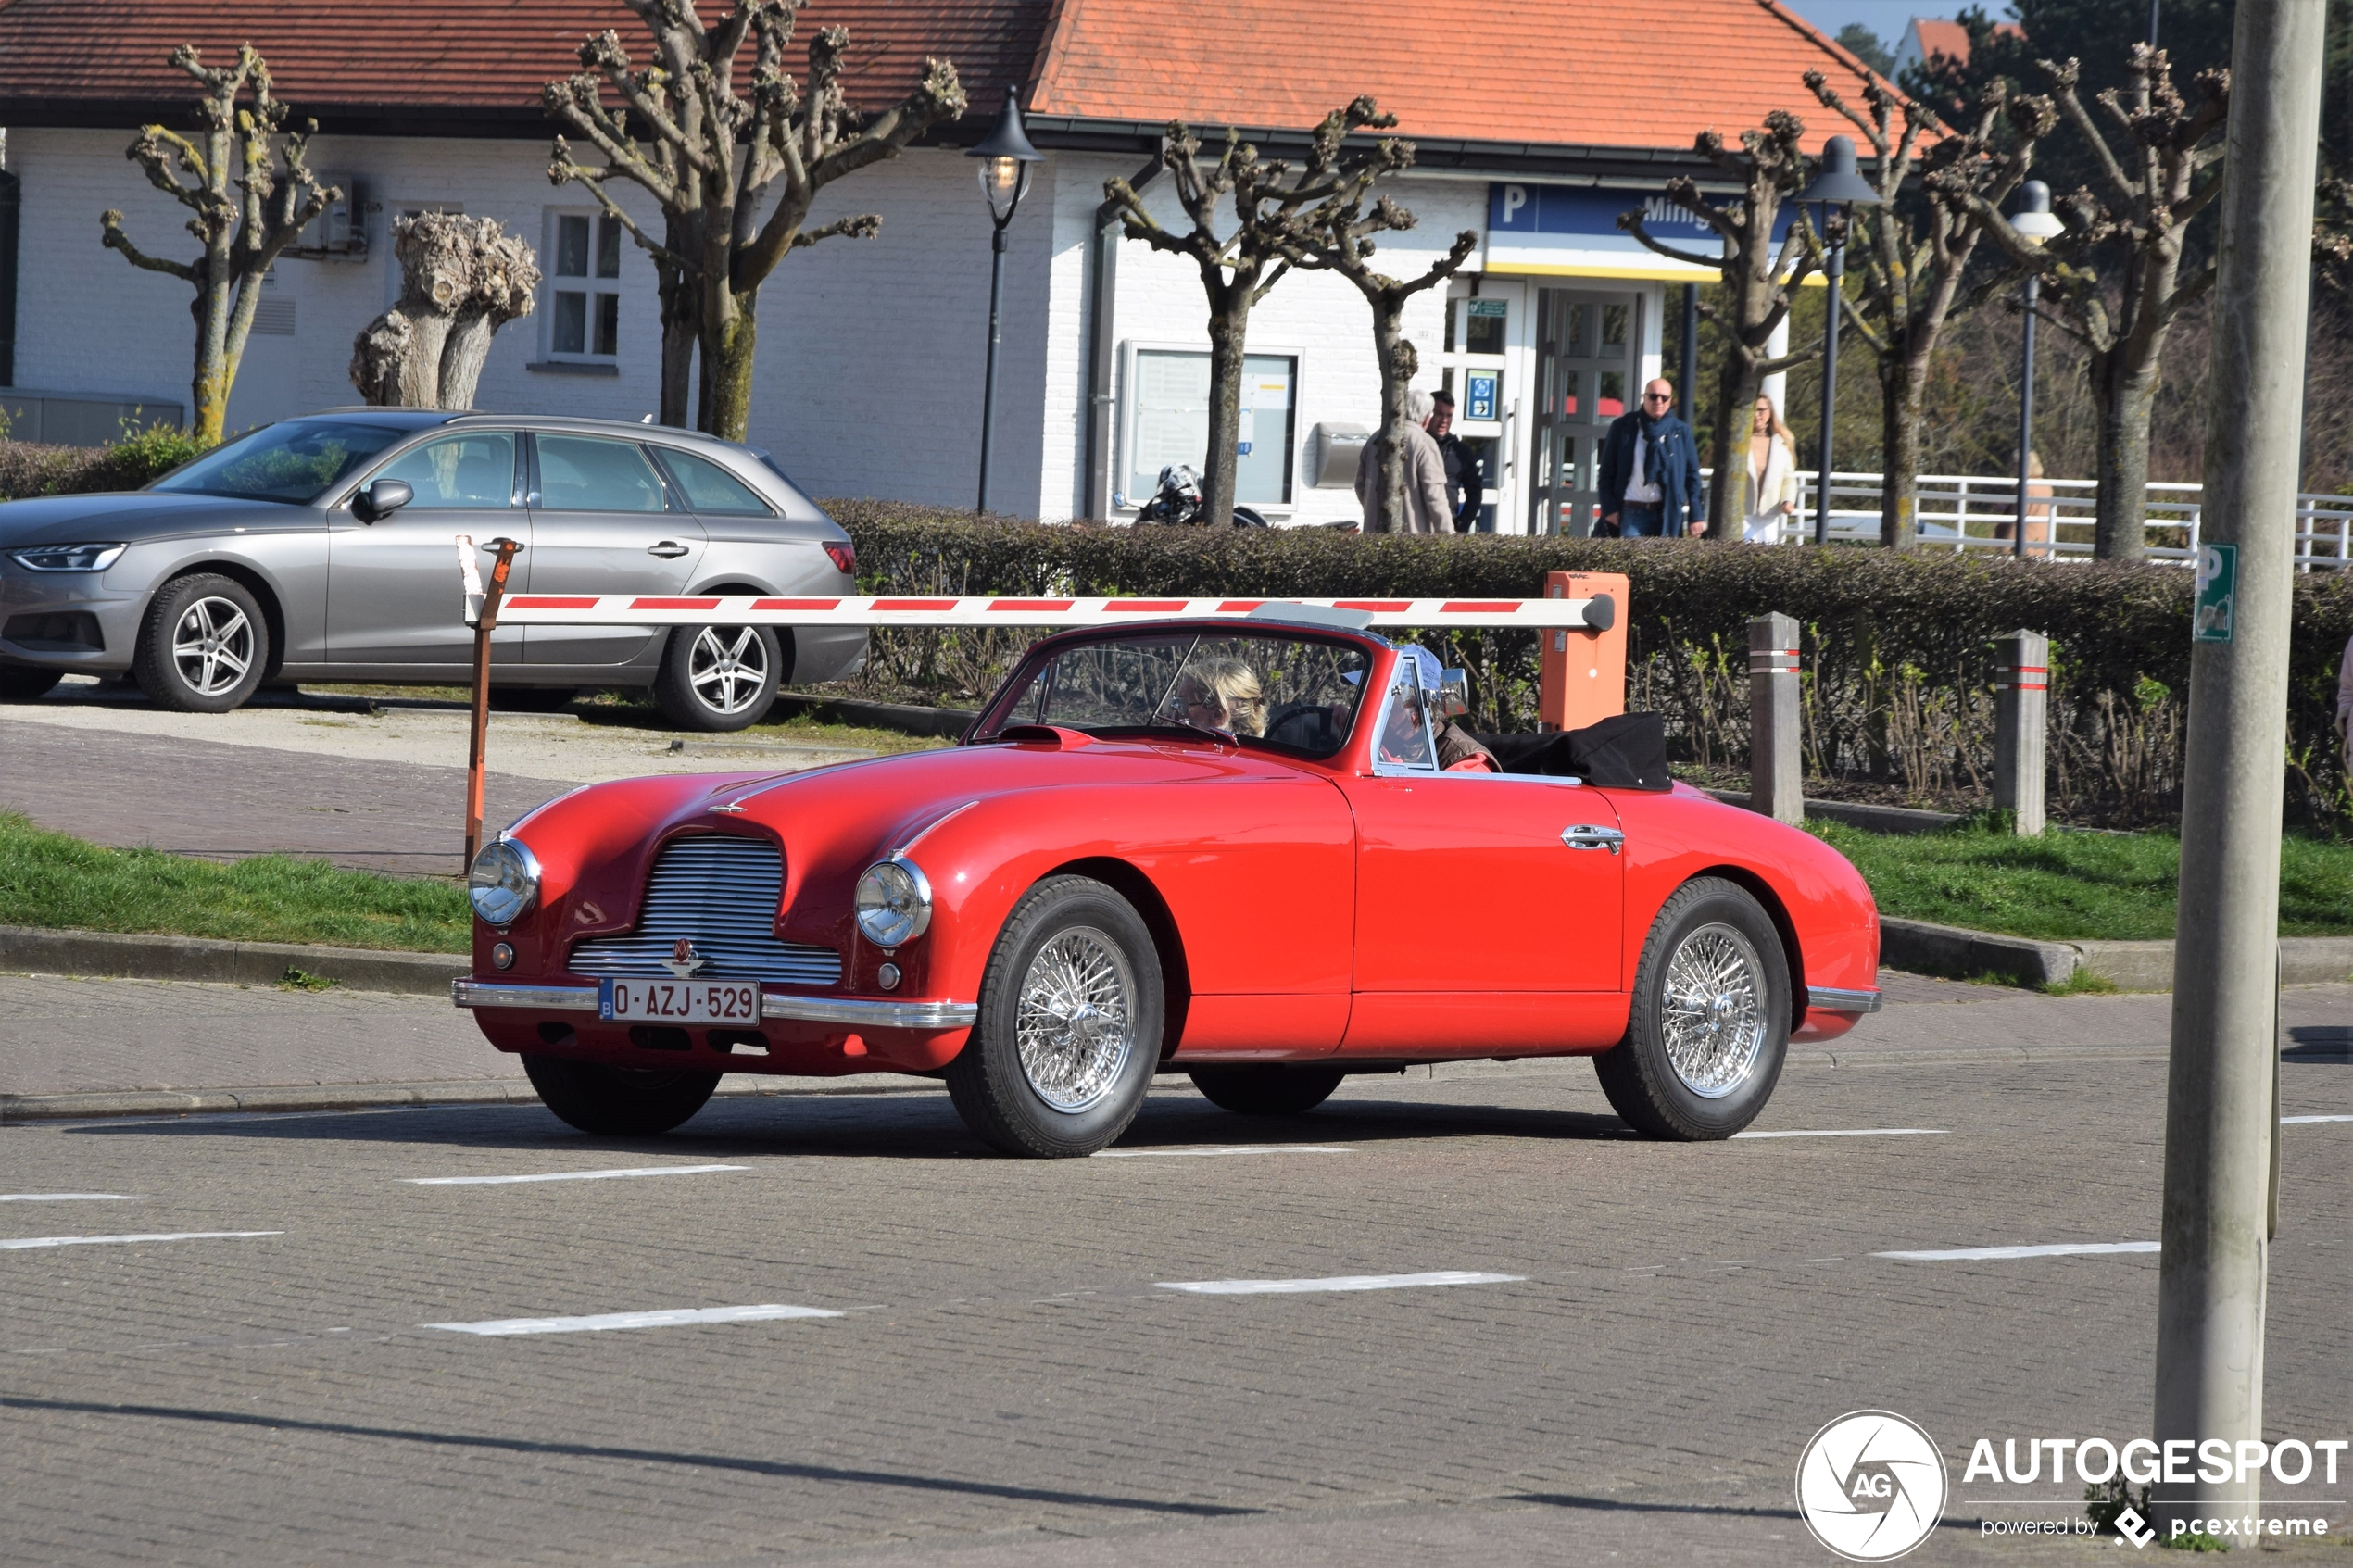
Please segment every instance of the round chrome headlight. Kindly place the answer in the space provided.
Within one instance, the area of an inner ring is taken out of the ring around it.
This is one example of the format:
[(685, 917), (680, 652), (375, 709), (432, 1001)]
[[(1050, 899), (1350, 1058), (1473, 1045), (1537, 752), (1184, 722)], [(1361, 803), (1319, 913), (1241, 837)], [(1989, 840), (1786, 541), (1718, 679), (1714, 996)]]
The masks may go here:
[(477, 917), (497, 927), (510, 925), (536, 902), (540, 889), (541, 869), (534, 855), (520, 840), (502, 838), (486, 845), (476, 857), (469, 875), (469, 897)]
[(856, 921), (862, 933), (876, 946), (892, 949), (921, 935), (928, 926), (932, 910), (932, 892), (925, 876), (912, 861), (893, 859), (875, 863), (862, 875), (855, 892)]

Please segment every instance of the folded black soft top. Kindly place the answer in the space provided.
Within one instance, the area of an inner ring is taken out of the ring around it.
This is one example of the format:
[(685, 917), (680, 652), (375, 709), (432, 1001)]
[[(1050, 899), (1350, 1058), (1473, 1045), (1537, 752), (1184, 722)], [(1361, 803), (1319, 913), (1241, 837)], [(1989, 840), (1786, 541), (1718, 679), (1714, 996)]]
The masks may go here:
[(1475, 735), (1494, 756), (1504, 773), (1576, 777), (1597, 786), (1663, 792), (1672, 787), (1666, 759), (1663, 715), (1648, 712), (1615, 716), (1580, 729), (1547, 734)]

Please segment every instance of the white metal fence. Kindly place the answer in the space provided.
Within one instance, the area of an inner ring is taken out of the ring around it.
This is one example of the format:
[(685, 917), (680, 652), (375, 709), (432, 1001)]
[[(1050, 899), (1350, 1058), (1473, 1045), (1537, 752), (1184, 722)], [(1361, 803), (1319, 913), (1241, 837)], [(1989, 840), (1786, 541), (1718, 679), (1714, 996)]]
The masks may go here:
[[(1919, 481), (1918, 531), (1921, 549), (2008, 553), (2015, 549), (2016, 477), (1924, 475)], [(2089, 560), (2094, 553), (2095, 481), (2086, 479), (2032, 480), (2027, 519), (2028, 554)], [(2353, 497), (2306, 493), (2298, 497), (2296, 560), (2300, 571), (2353, 567)], [(2198, 545), (2202, 485), (2152, 481), (2147, 486), (2147, 556), (2153, 559), (2192, 563)], [(1881, 473), (1831, 471), (1830, 535), (1834, 541), (1876, 543), (1881, 533)], [(1812, 543), (1818, 494), (1818, 473), (1801, 470), (1804, 500), (1797, 514), (1784, 523), (1783, 543)]]

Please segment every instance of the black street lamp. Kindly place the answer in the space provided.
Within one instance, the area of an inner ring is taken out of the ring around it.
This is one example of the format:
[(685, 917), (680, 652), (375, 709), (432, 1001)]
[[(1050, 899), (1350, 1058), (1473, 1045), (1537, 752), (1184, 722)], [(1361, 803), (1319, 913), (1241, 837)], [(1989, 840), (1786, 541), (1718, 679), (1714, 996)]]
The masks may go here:
[(1001, 290), (1008, 226), (1028, 185), (1031, 165), (1045, 160), (1027, 139), (1015, 87), (1008, 85), (1001, 112), (988, 136), (967, 154), (981, 160), (979, 182), (993, 220), (991, 282), (977, 508), (987, 511), (989, 464), (993, 441), (993, 408), (1000, 332)]
[[(1825, 545), (1828, 538), (1837, 370), (1837, 348), (1842, 308), (1845, 238), (1852, 207), (1882, 205), (1878, 191), (1856, 173), (1856, 152), (1851, 138), (1837, 134), (1826, 140), (1815, 178), (1798, 199), (1801, 206), (1813, 205), (1820, 209), (1819, 226), (1826, 246), (1824, 271), (1828, 288), (1826, 314), (1815, 544)], [(1831, 223), (1832, 208), (1837, 209), (1837, 223)]]
[[(2014, 555), (2021, 559), (2027, 556), (2027, 529), (2033, 415), (2033, 392), (2039, 272), (2029, 270), (2022, 285), (2022, 359)], [(2028, 245), (2037, 247), (2064, 232), (2064, 224), (2051, 211), (2051, 194), (2045, 182), (2030, 180), (2020, 188), (2018, 208), (2009, 220), (2014, 232)], [(2053, 507), (2051, 547), (2056, 556), (2056, 510)]]

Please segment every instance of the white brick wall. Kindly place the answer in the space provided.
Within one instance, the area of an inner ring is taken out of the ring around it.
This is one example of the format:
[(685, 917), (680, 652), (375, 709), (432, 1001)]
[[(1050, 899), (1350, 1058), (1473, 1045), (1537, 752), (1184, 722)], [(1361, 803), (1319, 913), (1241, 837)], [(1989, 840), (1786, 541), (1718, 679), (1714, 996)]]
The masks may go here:
[[(877, 240), (832, 240), (789, 256), (762, 291), (753, 437), (818, 495), (877, 495), (969, 507), (975, 496), (989, 266), (989, 222), (968, 157), (924, 149), (837, 183), (821, 197), (815, 221), (868, 210), (884, 218)], [(132, 132), (17, 131), (8, 138), (9, 165), (24, 180), (17, 383), (22, 387), (187, 398), (193, 333), (185, 283), (133, 269), (98, 245), (100, 210), (121, 207), (130, 235), (154, 255), (187, 256), (186, 215), (123, 157)], [(372, 212), (367, 262), (282, 260), (272, 295), (294, 302), (295, 335), (252, 338), (231, 402), (233, 429), (358, 400), (346, 376), (352, 339), (397, 289), (385, 224), (405, 207), (444, 203), (495, 219), (543, 246), (547, 208), (586, 209), (579, 192), (547, 184), (547, 142), (321, 137), (312, 145), (314, 169), (358, 177)], [(999, 510), (1059, 519), (1083, 510), (1088, 243), (1105, 176), (1133, 173), (1139, 158), (1059, 155), (1041, 167), (1009, 235), (991, 505)], [(1300, 354), (1294, 473), (1303, 482), (1306, 436), (1318, 420), (1376, 421), (1378, 401), (1367, 307), (1344, 279), (1295, 272), (1277, 285), (1252, 315), (1252, 347)], [(530, 371), (545, 356), (546, 307), (504, 330), (494, 346), (477, 397), (481, 408), (639, 420), (658, 408), (657, 307), (651, 263), (632, 245), (623, 256), (620, 375), (609, 378)], [(1205, 302), (1191, 262), (1123, 245), (1112, 316), (1113, 340), (1205, 345)], [(1413, 178), (1396, 189), (1421, 224), (1382, 246), (1389, 270), (1416, 272), (1461, 230), (1483, 222), (1484, 182)], [(1416, 297), (1405, 322), (1436, 382), (1443, 290)], [(1292, 521), (1354, 518), (1353, 495), (1297, 485)], [(1158, 182), (1150, 194), (1164, 222), (1178, 220), (1172, 193)], [(651, 202), (621, 191), (633, 214), (654, 229)]]

